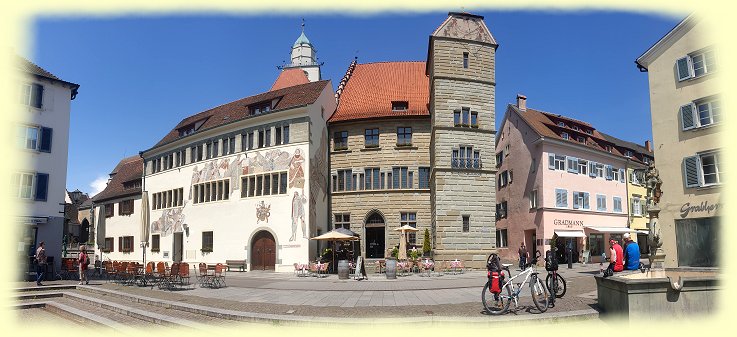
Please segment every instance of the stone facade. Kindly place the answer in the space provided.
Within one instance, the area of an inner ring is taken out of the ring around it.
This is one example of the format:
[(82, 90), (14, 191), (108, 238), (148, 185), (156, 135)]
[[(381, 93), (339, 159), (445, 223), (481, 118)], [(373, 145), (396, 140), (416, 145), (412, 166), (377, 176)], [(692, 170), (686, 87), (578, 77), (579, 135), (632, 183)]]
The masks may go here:
[[(431, 162), (433, 168), (431, 176), (431, 206), (433, 210), (432, 221), (434, 229), (434, 254), (436, 260), (463, 259), (471, 267), (480, 268), (484, 266), (486, 257), (495, 250), (495, 224), (494, 215), (495, 195), (494, 138), (495, 130), (494, 117), (495, 79), (494, 75), (496, 43), (483, 22), (483, 17), (462, 13), (450, 13), (448, 19), (431, 35), (428, 59), (428, 74), (430, 78), (430, 107), (432, 119)], [(462, 114), (462, 120), (458, 120), (458, 114)]]

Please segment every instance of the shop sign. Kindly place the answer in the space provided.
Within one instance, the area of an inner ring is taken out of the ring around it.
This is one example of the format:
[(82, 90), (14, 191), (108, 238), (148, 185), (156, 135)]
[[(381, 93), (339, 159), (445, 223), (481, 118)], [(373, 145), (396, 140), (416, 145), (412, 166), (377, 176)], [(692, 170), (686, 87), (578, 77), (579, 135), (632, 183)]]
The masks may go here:
[(576, 227), (583, 227), (584, 223), (584, 221), (580, 220), (568, 220), (554, 219), (553, 221), (554, 225), (561, 226), (565, 226), (569, 228)]
[(706, 215), (711, 215), (712, 212), (716, 212), (722, 205), (719, 203), (713, 204), (709, 204), (708, 201), (704, 201), (697, 205), (692, 205), (689, 203), (684, 203), (680, 209), (681, 215), (680, 213), (681, 218), (685, 218), (692, 214), (706, 213)]
[(298, 248), (302, 246), (299, 244), (289, 244), (287, 245), (281, 245), (281, 248)]

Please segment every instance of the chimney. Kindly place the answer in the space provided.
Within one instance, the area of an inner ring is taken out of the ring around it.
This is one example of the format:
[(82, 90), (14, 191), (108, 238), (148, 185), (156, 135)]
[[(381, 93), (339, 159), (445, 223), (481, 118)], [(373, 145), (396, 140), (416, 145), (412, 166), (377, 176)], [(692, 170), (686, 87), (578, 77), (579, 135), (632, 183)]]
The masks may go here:
[(520, 111), (526, 111), (526, 101), (527, 97), (521, 94), (518, 94), (517, 97), (517, 107), (518, 107)]
[(648, 152), (652, 152), (652, 146), (650, 140), (646, 140), (645, 143), (645, 147)]

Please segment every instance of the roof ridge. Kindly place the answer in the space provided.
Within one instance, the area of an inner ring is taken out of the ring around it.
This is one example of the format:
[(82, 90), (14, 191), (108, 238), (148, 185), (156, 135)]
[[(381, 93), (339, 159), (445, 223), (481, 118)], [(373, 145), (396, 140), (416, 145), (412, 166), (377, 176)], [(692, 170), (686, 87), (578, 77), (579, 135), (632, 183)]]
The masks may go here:
[(359, 64), (357, 65), (368, 65), (373, 64), (392, 63), (426, 63), (426, 61), (418, 60), (410, 60), (408, 61), (381, 61), (371, 62)]
[(348, 82), (357, 64), (357, 56), (351, 63), (348, 68), (345, 75), (344, 76), (339, 83), (335, 94), (336, 104), (339, 104), (341, 94)]

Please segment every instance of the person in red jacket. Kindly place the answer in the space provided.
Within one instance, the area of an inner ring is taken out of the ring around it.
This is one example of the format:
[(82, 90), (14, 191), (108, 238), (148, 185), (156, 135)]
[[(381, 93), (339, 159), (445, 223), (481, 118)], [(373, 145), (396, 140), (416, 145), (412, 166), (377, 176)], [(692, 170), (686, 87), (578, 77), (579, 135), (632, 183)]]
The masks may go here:
[(610, 238), (610, 264), (605, 273), (604, 272), (604, 277), (611, 276), (615, 272), (619, 272), (624, 269), (623, 260), (623, 250), (616, 240)]

